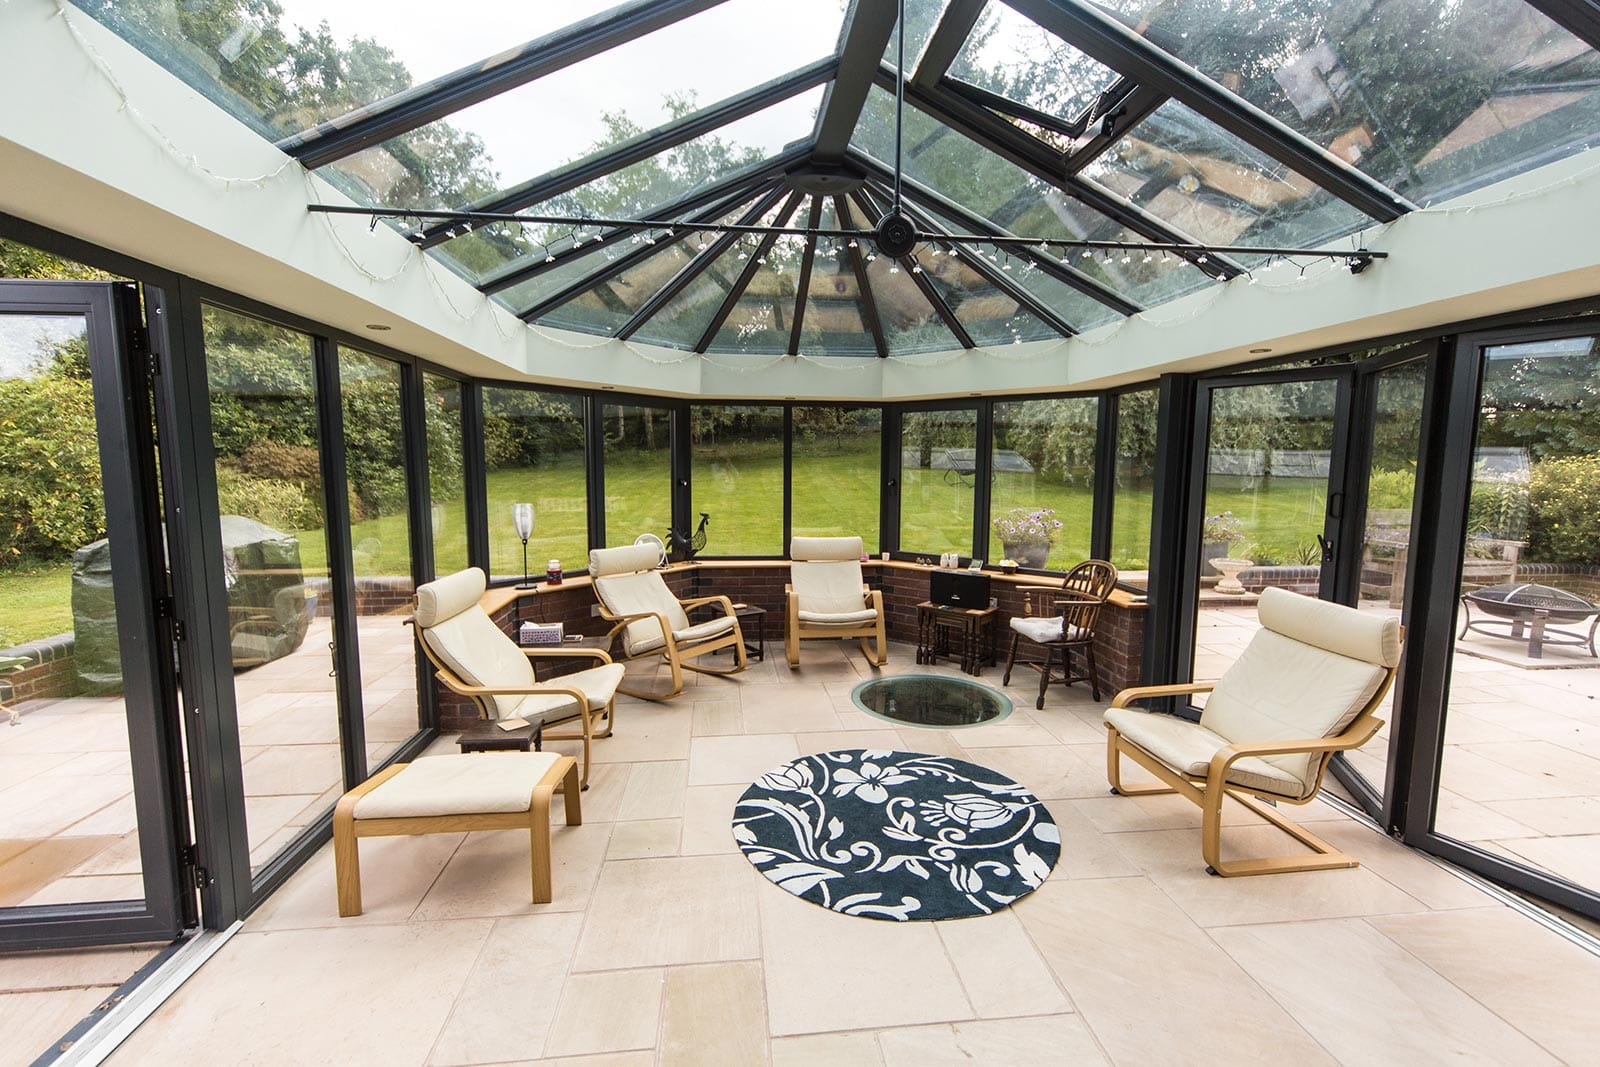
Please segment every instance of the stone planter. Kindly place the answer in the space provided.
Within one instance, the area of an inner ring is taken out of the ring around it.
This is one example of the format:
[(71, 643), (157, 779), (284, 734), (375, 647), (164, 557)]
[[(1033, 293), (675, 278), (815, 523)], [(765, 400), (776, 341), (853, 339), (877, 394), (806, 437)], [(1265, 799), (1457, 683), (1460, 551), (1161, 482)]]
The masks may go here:
[(1253, 561), (1226, 557), (1220, 557), (1210, 561), (1210, 565), (1222, 576), (1215, 587), (1215, 592), (1227, 594), (1245, 594), (1247, 591), (1239, 580), (1239, 574), (1255, 565)]
[(1016, 561), (1021, 567), (1033, 569), (1044, 569), (1048, 562), (1051, 546), (1047, 543), (1038, 543), (1018, 544), (1003, 542), (1003, 547), (1007, 558)]

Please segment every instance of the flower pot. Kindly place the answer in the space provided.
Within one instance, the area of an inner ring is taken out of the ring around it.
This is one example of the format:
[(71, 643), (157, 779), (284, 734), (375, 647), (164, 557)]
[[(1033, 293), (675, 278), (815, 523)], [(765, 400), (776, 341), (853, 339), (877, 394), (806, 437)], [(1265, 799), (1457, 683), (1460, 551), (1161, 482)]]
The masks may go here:
[(1016, 561), (1022, 568), (1043, 569), (1047, 566), (1051, 546), (1047, 543), (1038, 543), (1016, 544), (1007, 542), (1003, 544), (1006, 557)]
[(1254, 566), (1254, 561), (1224, 557), (1210, 560), (1210, 566), (1223, 575), (1215, 587), (1216, 592), (1228, 594), (1243, 594), (1248, 592), (1239, 580), (1238, 575)]

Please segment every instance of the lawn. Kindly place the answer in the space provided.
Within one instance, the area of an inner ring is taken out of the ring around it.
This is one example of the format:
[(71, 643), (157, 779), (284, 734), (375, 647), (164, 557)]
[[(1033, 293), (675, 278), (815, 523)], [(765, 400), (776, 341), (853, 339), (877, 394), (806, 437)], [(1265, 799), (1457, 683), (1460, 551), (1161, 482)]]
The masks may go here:
[[(492, 570), (499, 578), (521, 574), (523, 552), (509, 520), (512, 503), (532, 500), (536, 510), (535, 532), (528, 545), (529, 569), (541, 575), (548, 559), (557, 558), (568, 571), (587, 566), (585, 479), (580, 457), (572, 455), (548, 467), (494, 470), (487, 477)], [(761, 442), (700, 451), (695, 460), (695, 512), (709, 511), (707, 555), (782, 555), (781, 445)], [(878, 544), (878, 442), (869, 437), (795, 445), (793, 523), (798, 534), (861, 534), (872, 552)], [(1244, 540), (1231, 549), (1262, 562), (1291, 563), (1317, 543), (1326, 490), (1321, 480), (1213, 477), (1208, 487), (1206, 514), (1231, 510), (1245, 528)], [(973, 492), (970, 482), (948, 471), (910, 470), (903, 472), (901, 548), (931, 556), (951, 549), (970, 554)], [(607, 541), (629, 544), (639, 532), (666, 533), (670, 492), (665, 449), (612, 453), (606, 465)], [(0, 574), (0, 647), (71, 630), (69, 560)], [(1088, 555), (1092, 499), (1089, 486), (1060, 484), (1038, 475), (1008, 472), (996, 474), (992, 504), (996, 515), (1016, 506), (1055, 508), (1064, 526), (1048, 565), (1063, 571)], [(409, 574), (406, 516), (391, 514), (352, 525), (357, 576)], [(1119, 567), (1144, 568), (1151, 493), (1148, 489), (1119, 490), (1114, 535)], [(440, 572), (465, 563), (465, 501), (458, 496), (435, 507), (435, 542)], [(326, 573), (326, 548), (320, 530), (300, 533), (302, 562), (307, 573)]]

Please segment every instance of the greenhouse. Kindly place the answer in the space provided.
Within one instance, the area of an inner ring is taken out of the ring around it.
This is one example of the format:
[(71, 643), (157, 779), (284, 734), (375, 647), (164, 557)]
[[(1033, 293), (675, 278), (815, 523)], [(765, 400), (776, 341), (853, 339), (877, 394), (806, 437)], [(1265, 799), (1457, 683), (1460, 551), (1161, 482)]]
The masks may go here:
[(1134, 1064), (1273, 1056), (1308, 1063), (1593, 1063), (1600, 1031), (1600, 343), (1600, 2), (1589, 0), (468, 0), (451, 8), (367, 0), (11, 0), (0, 8), (0, 825), (0, 1061), (25, 1063)]

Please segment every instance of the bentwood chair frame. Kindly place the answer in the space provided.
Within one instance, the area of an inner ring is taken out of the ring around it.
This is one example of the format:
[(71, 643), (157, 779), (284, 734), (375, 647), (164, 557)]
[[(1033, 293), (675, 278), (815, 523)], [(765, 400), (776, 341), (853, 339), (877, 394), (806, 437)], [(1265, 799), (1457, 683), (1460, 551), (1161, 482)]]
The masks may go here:
[[(1042, 660), (1022, 660), (1023, 664), (1039, 672), (1040, 680), (1036, 708), (1042, 710), (1047, 689), (1052, 681), (1066, 685), (1085, 680), (1089, 681), (1093, 700), (1101, 699), (1093, 644), (1099, 615), (1107, 598), (1116, 586), (1118, 570), (1108, 561), (1089, 560), (1075, 566), (1065, 577), (1060, 586), (1023, 586), (1024, 614), (1021, 627), (1014, 619), (1003, 684), (1009, 684), (1022, 641), (1043, 650)], [(1044, 628), (1060, 635), (1047, 640), (1023, 632), (1032, 628), (1026, 620), (1048, 621), (1052, 616), (1060, 620), (1059, 631), (1050, 626)], [(1072, 652), (1080, 651), (1087, 667), (1083, 673), (1072, 673)], [(1060, 657), (1060, 672), (1056, 673), (1054, 667), (1058, 653)]]

